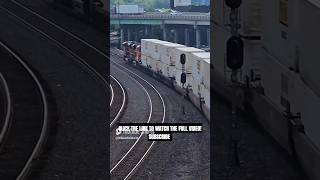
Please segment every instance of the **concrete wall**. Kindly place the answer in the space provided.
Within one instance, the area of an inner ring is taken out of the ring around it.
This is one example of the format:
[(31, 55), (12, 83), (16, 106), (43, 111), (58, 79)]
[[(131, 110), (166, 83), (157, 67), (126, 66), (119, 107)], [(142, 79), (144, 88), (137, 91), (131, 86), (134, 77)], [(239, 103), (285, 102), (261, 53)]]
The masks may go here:
[[(302, 166), (312, 180), (318, 180), (320, 176), (319, 170), (320, 166), (320, 123), (319, 119), (320, 115), (320, 72), (318, 68), (320, 64), (319, 44), (320, 40), (320, 25), (318, 22), (320, 15), (320, 2), (316, 5), (314, 0), (289, 0), (287, 8), (288, 20), (286, 23), (281, 22), (279, 17), (280, 13), (279, 0), (271, 0), (267, 1), (262, 1), (260, 6), (258, 1), (245, 1), (239, 13), (242, 27), (240, 33), (251, 36), (262, 36), (262, 41), (244, 40), (245, 46), (245, 61), (240, 78), (243, 82), (245, 76), (250, 74), (253, 69), (255, 74), (261, 75), (262, 80), (258, 82), (251, 82), (251, 87), (263, 87), (264, 93), (258, 93), (254, 88), (250, 91), (254, 94), (250, 103), (259, 122), (276, 141), (285, 149), (291, 153), (295, 152)], [(213, 87), (215, 91), (222, 95), (230, 101), (236, 101), (239, 107), (243, 109), (244, 91), (240, 89), (240, 93), (234, 93), (230, 86), (230, 69), (227, 68), (225, 62), (225, 45), (227, 38), (230, 37), (229, 29), (223, 25), (228, 22), (228, 8), (226, 8), (223, 1), (213, 1), (214, 12), (213, 23), (213, 38), (212, 42), (213, 52), (212, 56), (214, 68)], [(284, 116), (284, 112), (288, 109), (292, 114), (301, 113), (301, 121), (304, 127), (305, 133), (293, 129), (292, 134), (288, 119)], [(260, 22), (255, 21), (260, 18)]]
[(312, 4), (307, 1), (301, 1), (299, 5), (300, 5), (301, 9), (300, 16), (300, 21), (301, 23), (299, 31), (300, 31), (299, 37), (301, 41), (299, 48), (299, 57), (300, 61), (299, 61), (301, 77), (319, 97), (320, 95), (320, 60), (319, 62), (320, 56), (319, 50), (320, 38), (320, 26), (319, 22), (320, 12), (320, 8)]

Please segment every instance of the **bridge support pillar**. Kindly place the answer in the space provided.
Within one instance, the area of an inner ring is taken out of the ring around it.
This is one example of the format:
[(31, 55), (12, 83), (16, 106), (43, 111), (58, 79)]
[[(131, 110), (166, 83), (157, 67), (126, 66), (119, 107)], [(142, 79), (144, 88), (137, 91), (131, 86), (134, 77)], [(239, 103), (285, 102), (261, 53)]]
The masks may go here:
[(167, 41), (167, 30), (165, 26), (166, 25), (163, 25), (162, 30), (163, 36), (163, 40), (166, 41)]
[(124, 41), (124, 29), (120, 27), (120, 46), (122, 46), (122, 44)]
[(149, 26), (145, 26), (145, 30), (144, 35), (146, 37), (148, 37), (148, 32), (149, 34), (148, 27)]
[(132, 33), (130, 29), (131, 28), (127, 28), (127, 40), (130, 41), (131, 41), (132, 37), (130, 36), (132, 36), (131, 32)]
[(187, 47), (189, 45), (189, 41), (190, 39), (189, 34), (189, 30), (190, 29), (186, 28), (184, 30), (184, 37), (185, 35), (184, 39), (185, 41), (184, 43)]
[(149, 35), (151, 35), (147, 37), (154, 37), (154, 33), (155, 35), (154, 31), (156, 31), (153, 29), (155, 29), (153, 25), (150, 26), (150, 30)]
[(200, 30), (197, 26), (193, 27), (195, 28), (196, 38), (195, 39), (196, 43), (196, 47), (199, 48), (201, 43), (201, 34)]
[(174, 37), (174, 43), (178, 43), (178, 35), (179, 37), (178, 30), (177, 29), (173, 29)]
[(134, 30), (134, 41), (136, 41), (137, 43), (138, 39), (138, 29), (136, 27)]

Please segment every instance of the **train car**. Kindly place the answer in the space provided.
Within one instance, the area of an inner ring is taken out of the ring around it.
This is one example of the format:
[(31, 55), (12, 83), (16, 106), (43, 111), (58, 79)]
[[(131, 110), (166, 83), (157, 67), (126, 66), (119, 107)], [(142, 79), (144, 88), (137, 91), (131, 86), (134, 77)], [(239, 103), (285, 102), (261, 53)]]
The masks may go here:
[(135, 57), (135, 61), (140, 64), (141, 62), (141, 45), (140, 44), (136, 46)]
[(162, 74), (167, 77), (171, 79), (175, 79), (175, 66), (174, 53), (176, 52), (175, 49), (177, 48), (186, 47), (186, 46), (179, 44), (168, 42), (160, 45), (159, 50), (161, 56), (160, 59), (160, 66)]
[(160, 55), (158, 52), (159, 43), (163, 42), (163, 41), (156, 39), (141, 39), (141, 50), (142, 54), (141, 55), (141, 59), (142, 65), (143, 65), (151, 69), (152, 69), (152, 63), (155, 61), (159, 61), (160, 59)]
[[(194, 73), (192, 72), (193, 68), (192, 69), (195, 60), (193, 59), (192, 58), (191, 54), (197, 52), (206, 52), (202, 50), (197, 48), (191, 47), (183, 47), (181, 48), (176, 48), (175, 51), (173, 58), (176, 62), (175, 63), (175, 73), (176, 85), (180, 87), (181, 89), (183, 86), (183, 84), (181, 82), (181, 75), (184, 71), (187, 75), (187, 77), (185, 85), (187, 88), (191, 88), (192, 74)], [(182, 54), (184, 54), (186, 58), (185, 58), (186, 60), (184, 65), (180, 62), (180, 58)], [(183, 68), (184, 66), (184, 70)]]
[(122, 45), (123, 49), (125, 53), (124, 54), (123, 60), (126, 61), (131, 61), (129, 62), (138, 61), (140, 64), (141, 60), (140, 55), (141, 57), (141, 55), (139, 51), (140, 51), (140, 45), (133, 41), (125, 41), (127, 42), (123, 42)]
[[(192, 103), (201, 110), (208, 119), (210, 118), (210, 70), (211, 66), (210, 61), (210, 53), (203, 51), (203, 50), (191, 47), (187, 47), (183, 45), (154, 39), (142, 39), (140, 44), (136, 42), (129, 41), (123, 43), (124, 50), (125, 52), (124, 59), (141, 68), (151, 76), (152, 76), (163, 82), (189, 98)], [(182, 71), (182, 65), (180, 64), (180, 58), (183, 53), (186, 58), (185, 70), (188, 74), (186, 79), (187, 81), (186, 86), (182, 86), (180, 79)]]
[(206, 89), (204, 90), (210, 91), (210, 53), (208, 52), (197, 52), (195, 53), (191, 53), (190, 57), (192, 60), (193, 65), (192, 66), (192, 73), (193, 81), (191, 82), (191, 86), (192, 84), (194, 94), (199, 96), (203, 95), (202, 90)]

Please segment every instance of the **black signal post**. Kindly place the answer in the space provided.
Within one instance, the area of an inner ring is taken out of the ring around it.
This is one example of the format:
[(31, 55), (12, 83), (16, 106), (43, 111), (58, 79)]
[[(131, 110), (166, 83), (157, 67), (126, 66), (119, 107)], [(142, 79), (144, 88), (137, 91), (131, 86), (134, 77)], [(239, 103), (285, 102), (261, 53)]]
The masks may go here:
[[(180, 57), (180, 62), (182, 66), (182, 71), (180, 79), (180, 81), (182, 84), (183, 93), (182, 94), (182, 100), (184, 99), (185, 93), (184, 84), (185, 86), (186, 80), (185, 66), (186, 60), (186, 56), (185, 54), (181, 54)], [(182, 109), (182, 113), (184, 116), (185, 112), (185, 109), (183, 104), (183, 100), (181, 105)]]
[[(238, 22), (238, 8), (241, 6), (242, 0), (225, 0), (226, 5), (232, 10), (229, 15), (231, 32), (231, 36), (228, 40), (226, 46), (226, 63), (228, 67), (232, 70), (231, 79), (232, 83), (232, 87), (235, 94), (237, 94), (238, 88), (239, 88), (237, 75), (238, 71), (243, 65), (243, 58), (244, 52), (243, 42), (238, 33), (239, 28), (240, 30), (240, 25)], [(236, 166), (240, 166), (240, 163), (238, 150), (238, 146), (240, 139), (240, 133), (237, 116), (236, 111), (237, 107), (236, 106), (237, 102), (236, 98), (233, 98), (232, 105), (232, 130), (231, 134), (233, 151), (234, 159), (233, 164)]]
[(185, 54), (181, 54), (180, 57), (180, 62), (182, 66), (182, 71), (180, 81), (183, 85), (181, 86), (184, 87), (184, 85), (186, 82), (186, 75), (185, 70), (186, 56)]

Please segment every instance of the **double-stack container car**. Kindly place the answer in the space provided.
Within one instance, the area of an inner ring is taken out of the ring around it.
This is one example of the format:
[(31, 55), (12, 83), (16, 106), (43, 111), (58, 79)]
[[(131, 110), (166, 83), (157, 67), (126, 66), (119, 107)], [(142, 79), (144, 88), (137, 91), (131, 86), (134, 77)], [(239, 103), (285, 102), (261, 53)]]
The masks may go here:
[[(200, 109), (209, 120), (210, 116), (210, 53), (204, 51), (193, 47), (187, 47), (183, 45), (154, 39), (141, 39), (141, 46), (137, 45), (132, 45), (132, 42), (125, 42), (123, 45), (125, 53), (124, 59), (136, 65), (144, 70), (154, 77), (169, 85), (177, 91), (190, 99), (192, 103)], [(186, 72), (186, 82), (181, 84), (181, 74)], [(186, 60), (184, 65), (181, 64), (181, 56), (184, 55)], [(137, 57), (138, 54), (141, 55), (141, 60), (131, 57)], [(140, 49), (136, 48), (140, 46)]]
[(161, 71), (163, 75), (169, 78), (174, 79), (175, 77), (175, 67), (176, 61), (174, 58), (176, 48), (179, 48), (186, 47), (186, 46), (179, 44), (168, 42), (164, 43), (163, 42), (160, 46), (160, 61)]

